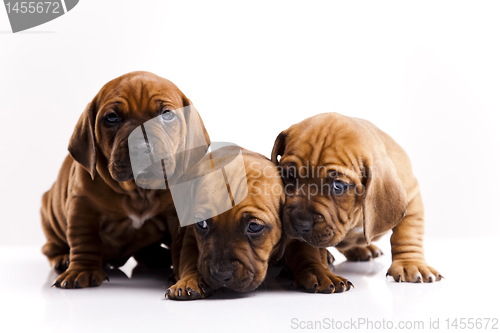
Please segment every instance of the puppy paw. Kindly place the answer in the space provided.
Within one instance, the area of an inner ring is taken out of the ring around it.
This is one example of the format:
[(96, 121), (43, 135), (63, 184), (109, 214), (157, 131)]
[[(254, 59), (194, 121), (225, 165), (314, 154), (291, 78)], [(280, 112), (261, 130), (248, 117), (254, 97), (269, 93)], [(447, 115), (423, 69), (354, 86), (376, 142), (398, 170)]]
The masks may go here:
[(392, 264), (387, 273), (386, 276), (392, 276), (396, 282), (415, 282), (419, 283), (424, 282), (432, 282), (441, 280), (443, 277), (437, 270), (427, 265), (426, 261), (420, 260), (406, 260), (395, 260)]
[(66, 271), (69, 266), (69, 254), (63, 254), (51, 258), (49, 259), (51, 267), (56, 273), (61, 274)]
[(370, 244), (370, 245), (362, 247), (358, 247), (344, 251), (343, 253), (346, 257), (348, 261), (369, 261), (382, 255), (383, 253), (379, 248), (372, 244)]
[(214, 290), (208, 286), (208, 284), (204, 281), (199, 272), (197, 272), (179, 280), (166, 291), (165, 296), (172, 300), (194, 300), (206, 298), (210, 296), (214, 293)]
[(73, 289), (78, 288), (93, 287), (101, 285), (103, 281), (108, 279), (105, 273), (102, 269), (97, 269), (79, 270), (69, 269), (64, 272), (57, 278), (52, 286), (64, 289)]
[(324, 293), (328, 294), (333, 293), (341, 293), (350, 290), (353, 285), (351, 282), (343, 277), (336, 275), (327, 269), (322, 267), (313, 267), (302, 270), (294, 279), (294, 287), (297, 288), (303, 287), (307, 292), (314, 293)]

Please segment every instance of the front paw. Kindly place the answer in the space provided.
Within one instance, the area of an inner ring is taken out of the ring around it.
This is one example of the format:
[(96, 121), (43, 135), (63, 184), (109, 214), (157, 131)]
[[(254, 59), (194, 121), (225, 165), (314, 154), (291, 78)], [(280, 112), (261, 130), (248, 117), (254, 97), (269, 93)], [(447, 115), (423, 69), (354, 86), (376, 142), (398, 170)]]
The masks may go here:
[(420, 260), (413, 260), (395, 260), (392, 264), (387, 273), (387, 276), (392, 276), (396, 282), (432, 282), (441, 280), (443, 277), (437, 270), (427, 265), (426, 261)]
[(199, 272), (189, 275), (182, 278), (173, 285), (166, 291), (165, 296), (172, 300), (194, 300), (206, 298), (210, 296), (214, 293), (214, 290), (208, 286), (208, 285), (204, 280)]
[(336, 275), (327, 269), (322, 267), (312, 267), (303, 270), (295, 276), (294, 283), (295, 288), (303, 287), (307, 292), (314, 293), (324, 293), (328, 294), (333, 293), (341, 293), (350, 290), (351, 287), (354, 287), (351, 282), (343, 277)]
[(66, 289), (82, 288), (89, 287), (93, 287), (101, 285), (104, 280), (108, 279), (105, 273), (101, 268), (97, 269), (73, 269), (69, 268), (57, 278), (52, 286), (55, 286), (59, 288)]
[(66, 271), (69, 266), (69, 254), (63, 254), (51, 258), (49, 259), (51, 266), (56, 273), (61, 274)]
[(346, 256), (346, 257), (348, 261), (369, 261), (375, 258), (379, 257), (384, 254), (383, 253), (379, 248), (372, 244), (366, 246), (353, 248), (348, 250), (342, 253)]

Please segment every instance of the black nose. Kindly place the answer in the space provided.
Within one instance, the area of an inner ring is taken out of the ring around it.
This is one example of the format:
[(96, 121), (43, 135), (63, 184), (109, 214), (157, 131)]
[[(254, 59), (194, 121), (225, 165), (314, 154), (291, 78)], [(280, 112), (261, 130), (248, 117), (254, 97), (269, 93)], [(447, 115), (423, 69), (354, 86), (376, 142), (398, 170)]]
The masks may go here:
[(234, 270), (235, 269), (229, 268), (210, 268), (210, 272), (213, 278), (220, 282), (225, 283), (227, 283), (231, 278), (233, 274)]
[(293, 225), (295, 230), (301, 234), (305, 235), (311, 231), (313, 226), (313, 221), (309, 220), (296, 219)]

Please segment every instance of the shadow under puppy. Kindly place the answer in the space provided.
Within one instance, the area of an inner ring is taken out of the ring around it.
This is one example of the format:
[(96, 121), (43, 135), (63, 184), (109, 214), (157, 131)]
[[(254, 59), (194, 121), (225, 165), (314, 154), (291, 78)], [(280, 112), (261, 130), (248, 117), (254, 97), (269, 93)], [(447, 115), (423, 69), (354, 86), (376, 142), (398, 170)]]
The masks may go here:
[[(283, 213), (283, 222), (286, 235), (319, 248), (334, 246), (350, 260), (359, 261), (369, 260), (383, 254), (372, 242), (391, 229), (392, 264), (387, 273), (397, 281), (416, 282), (431, 282), (442, 278), (438, 271), (428, 265), (424, 258), (423, 244), (424, 226), (424, 209), (418, 183), (412, 172), (410, 161), (404, 150), (388, 135), (366, 120), (348, 117), (335, 113), (327, 113), (314, 116), (292, 126), (280, 134), (275, 141), (271, 159), (282, 171), (286, 197)], [(324, 280), (326, 284), (333, 273), (320, 269), (303, 274), (309, 277), (310, 282), (301, 282), (307, 290), (316, 290), (315, 280)]]
[[(102, 265), (122, 266), (132, 255), (140, 263), (150, 266), (168, 267), (173, 263), (175, 271), (178, 261), (178, 255), (172, 246), (172, 259), (169, 251), (161, 247), (161, 243), (167, 244), (176, 239), (179, 226), (171, 195), (166, 187), (165, 176), (176, 176), (179, 161), (175, 158), (167, 158), (161, 161), (164, 170), (158, 182), (165, 189), (144, 189), (136, 185), (131, 164), (128, 139), (133, 130), (156, 117), (158, 127), (168, 126), (169, 132), (150, 125), (148, 133), (158, 137), (154, 145), (145, 141), (132, 148), (149, 159), (151, 153), (158, 150), (174, 152), (183, 158), (189, 132), (186, 123), (189, 116), (199, 117), (188, 98), (171, 82), (149, 72), (133, 72), (117, 78), (105, 84), (80, 117), (69, 143), (69, 153), (52, 188), (43, 195), (41, 213), (43, 229), (47, 239), (42, 251), (48, 258), (52, 268), (60, 274), (53, 285), (64, 288), (99, 286), (105, 277)], [(205, 153), (189, 156), (196, 163)], [(210, 143), (208, 134), (202, 124), (207, 147)]]

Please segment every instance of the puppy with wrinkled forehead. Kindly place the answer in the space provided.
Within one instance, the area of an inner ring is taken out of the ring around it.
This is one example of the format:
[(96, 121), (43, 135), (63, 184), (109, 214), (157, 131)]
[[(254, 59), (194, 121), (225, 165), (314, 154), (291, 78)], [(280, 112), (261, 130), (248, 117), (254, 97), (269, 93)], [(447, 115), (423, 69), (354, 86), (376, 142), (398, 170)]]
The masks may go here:
[[(166, 294), (170, 299), (187, 300), (205, 298), (211, 295), (213, 291), (224, 286), (239, 292), (247, 292), (255, 289), (264, 281), (270, 260), (280, 258), (285, 248), (285, 240), (282, 236), (282, 227), (280, 217), (280, 207), (283, 200), (283, 183), (276, 167), (271, 161), (259, 154), (233, 146), (221, 148), (217, 151), (219, 156), (232, 156), (236, 154), (219, 154), (232, 150), (240, 150), (246, 175), (236, 170), (229, 161), (224, 161), (227, 157), (217, 158), (215, 150), (211, 155), (207, 155), (190, 173), (189, 178), (192, 179), (215, 172), (218, 164), (224, 166), (223, 170), (225, 181), (220, 183), (214, 178), (207, 177), (200, 182), (192, 192), (188, 194), (196, 198), (193, 207), (196, 216), (206, 216), (196, 218), (196, 223), (187, 226), (184, 234), (179, 267), (180, 280), (168, 289)], [(245, 198), (230, 209), (218, 215), (215, 207), (223, 207), (222, 199), (226, 191), (229, 191), (231, 200), (235, 202), (238, 197)]]
[[(42, 250), (47, 257), (53, 269), (60, 274), (53, 285), (64, 288), (99, 286), (105, 278), (103, 265), (121, 266), (133, 255), (139, 263), (151, 266), (177, 266), (178, 256), (172, 246), (172, 260), (169, 252), (160, 246), (162, 242), (168, 244), (177, 237), (179, 225), (170, 192), (166, 188), (164, 175), (174, 177), (180, 160), (184, 165), (189, 158), (195, 164), (206, 153), (199, 151), (195, 154), (186, 154), (186, 139), (189, 135), (187, 117), (199, 117), (188, 98), (171, 82), (149, 72), (132, 72), (108, 82), (88, 105), (77, 123), (68, 147), (69, 153), (63, 164), (56, 182), (50, 190), (44, 194), (41, 212), (42, 225), (47, 241)], [(150, 152), (167, 150), (179, 158), (166, 158), (161, 161), (164, 170), (158, 179), (152, 181), (161, 184), (163, 189), (145, 189), (136, 185), (128, 148), (136, 154), (141, 154), (150, 162)], [(155, 117), (157, 126), (148, 126), (149, 143), (144, 139), (131, 145), (128, 139), (133, 130)], [(200, 119), (202, 131), (208, 146), (210, 141)], [(161, 138), (153, 144), (152, 137)], [(170, 129), (165, 131), (161, 127)]]
[[(410, 161), (404, 150), (388, 135), (366, 120), (348, 117), (335, 113), (325, 113), (308, 118), (284, 131), (276, 139), (272, 153), (272, 160), (282, 171), (286, 197), (283, 213), (284, 230), (288, 237), (301, 240), (319, 248), (334, 246), (351, 261), (366, 261), (381, 255), (381, 251), (371, 243), (391, 229), (392, 264), (387, 273), (397, 281), (416, 282), (432, 282), (443, 277), (425, 262), (423, 248), (424, 210), (418, 183), (412, 172)], [(317, 271), (311, 274), (311, 281), (303, 284), (306, 289), (315, 290), (315, 277), (329, 283), (325, 275), (331, 276), (331, 272)]]

